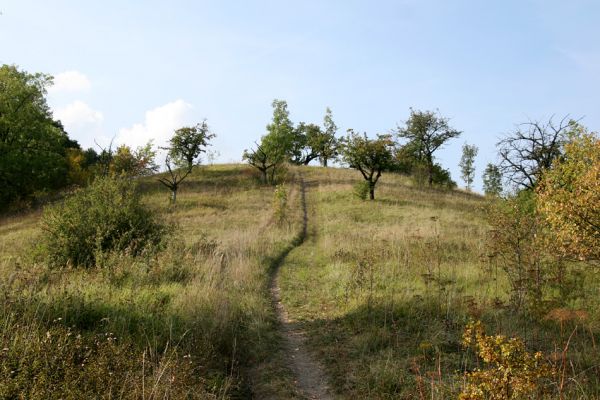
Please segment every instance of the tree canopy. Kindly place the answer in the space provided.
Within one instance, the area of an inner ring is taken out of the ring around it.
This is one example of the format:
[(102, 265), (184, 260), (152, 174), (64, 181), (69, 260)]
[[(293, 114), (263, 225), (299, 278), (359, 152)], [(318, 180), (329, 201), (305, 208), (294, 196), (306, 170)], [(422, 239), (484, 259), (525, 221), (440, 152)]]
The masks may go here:
[(393, 159), (391, 149), (395, 145), (390, 135), (378, 135), (376, 139), (369, 139), (366, 134), (361, 135), (350, 129), (346, 137), (342, 139), (341, 155), (343, 159), (350, 167), (358, 170), (369, 185), (369, 196), (371, 200), (375, 200), (375, 187), (383, 172), (390, 169), (393, 163)]
[(201, 154), (209, 144), (209, 141), (215, 137), (215, 134), (211, 132), (205, 119), (204, 121), (193, 126), (187, 126), (177, 129), (170, 140), (169, 153), (170, 159), (175, 162), (177, 166), (191, 170)]
[(404, 127), (398, 126), (396, 132), (399, 138), (403, 138), (408, 140), (407, 145), (417, 162), (424, 164), (427, 171), (429, 185), (431, 186), (434, 182), (435, 165), (434, 160), (434, 153), (444, 145), (449, 140), (460, 136), (461, 132), (450, 127), (448, 118), (444, 118), (436, 111), (420, 111), (411, 109), (411, 114)]
[(69, 139), (60, 121), (54, 120), (45, 98), (47, 87), (52, 84), (52, 77), (41, 73), (30, 74), (10, 65), (1, 65), (0, 70), (0, 188), (0, 207), (5, 206), (11, 201), (29, 196), (35, 192), (59, 188), (67, 183), (67, 168), (66, 149), (70, 147), (79, 147), (77, 143)]

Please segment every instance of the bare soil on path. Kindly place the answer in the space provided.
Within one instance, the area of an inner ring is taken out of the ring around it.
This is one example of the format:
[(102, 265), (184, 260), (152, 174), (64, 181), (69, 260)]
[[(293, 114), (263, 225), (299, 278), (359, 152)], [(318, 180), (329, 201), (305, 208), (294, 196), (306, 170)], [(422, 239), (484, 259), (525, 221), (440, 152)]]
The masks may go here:
[[(295, 383), (300, 394), (308, 399), (318, 399), (325, 400), (334, 399), (327, 383), (327, 379), (322, 367), (314, 358), (306, 347), (306, 336), (300, 325), (291, 321), (281, 301), (280, 288), (278, 282), (278, 274), (280, 266), (284, 263), (286, 257), (283, 257), (273, 272), (270, 288), (272, 299), (281, 328), (281, 332), (285, 342), (284, 345), (285, 357), (290, 369), (295, 374)], [(307, 236), (308, 218), (306, 199), (306, 183), (300, 179), (300, 199), (303, 215), (302, 229), (299, 239), (295, 242), (295, 247), (301, 246)]]

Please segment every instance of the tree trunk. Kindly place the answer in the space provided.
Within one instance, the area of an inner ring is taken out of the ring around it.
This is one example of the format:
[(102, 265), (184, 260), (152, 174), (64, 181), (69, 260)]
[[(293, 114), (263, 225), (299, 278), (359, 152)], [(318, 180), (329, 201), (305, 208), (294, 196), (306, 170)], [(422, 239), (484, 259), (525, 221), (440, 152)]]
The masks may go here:
[(267, 169), (261, 169), (262, 174), (263, 176), (263, 180), (266, 185), (268, 181)]
[(373, 182), (369, 182), (369, 194), (370, 200), (374, 200), (375, 198), (375, 184)]
[(327, 158), (323, 158), (322, 161), (322, 165), (323, 167), (327, 167), (328, 166), (327, 163), (328, 165), (328, 160)]
[(176, 203), (177, 195), (177, 188), (173, 188), (171, 194), (171, 201), (174, 205)]

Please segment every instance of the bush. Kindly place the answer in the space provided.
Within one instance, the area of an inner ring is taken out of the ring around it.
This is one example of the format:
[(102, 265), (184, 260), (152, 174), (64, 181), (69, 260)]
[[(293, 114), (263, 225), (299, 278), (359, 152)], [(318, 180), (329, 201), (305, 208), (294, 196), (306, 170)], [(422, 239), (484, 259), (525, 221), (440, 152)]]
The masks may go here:
[(129, 180), (118, 178), (102, 178), (96, 180), (88, 187), (77, 192), (58, 205), (46, 207), (41, 222), (45, 234), (42, 240), (42, 253), (50, 264), (54, 266), (70, 265), (90, 267), (96, 264), (103, 253), (114, 251), (126, 251), (135, 256), (143, 250), (159, 244), (167, 230), (165, 226), (157, 222), (153, 213), (142, 205), (134, 184)]

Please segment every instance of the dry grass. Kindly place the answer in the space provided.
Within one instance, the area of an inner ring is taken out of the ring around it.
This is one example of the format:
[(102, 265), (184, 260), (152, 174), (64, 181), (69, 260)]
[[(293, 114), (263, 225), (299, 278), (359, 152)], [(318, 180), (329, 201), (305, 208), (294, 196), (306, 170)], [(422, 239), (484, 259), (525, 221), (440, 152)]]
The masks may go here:
[[(460, 345), (463, 328), (472, 319), (483, 319), (492, 331), (523, 337), (532, 349), (545, 351), (549, 355), (562, 348), (578, 321), (572, 320), (568, 328), (531, 316), (513, 313), (507, 306), (507, 283), (501, 272), (490, 265), (485, 250), (486, 227), (484, 211), (485, 199), (471, 193), (415, 188), (406, 177), (386, 174), (376, 189), (376, 202), (361, 201), (352, 196), (352, 186), (362, 178), (356, 172), (347, 170), (325, 170), (316, 168), (305, 171), (305, 180), (314, 182), (307, 198), (310, 204), (309, 237), (305, 244), (292, 252), (281, 270), (282, 297), (291, 317), (302, 323), (309, 334), (311, 348), (324, 359), (337, 391), (344, 398), (420, 398), (435, 399), (456, 398), (461, 387), (463, 371), (473, 368), (474, 357)], [(599, 329), (589, 321), (599, 321), (598, 297), (593, 288), (598, 279), (594, 271), (582, 269), (588, 280), (567, 307), (578, 309), (584, 304), (589, 316), (585, 326), (579, 323), (579, 329), (572, 341), (569, 354), (573, 367), (570, 375), (569, 398), (596, 398), (600, 396), (599, 363), (600, 356), (594, 344), (598, 339)]]
[[(168, 193), (153, 179), (139, 181), (146, 203), (177, 229), (165, 250), (135, 258), (122, 254), (108, 254), (101, 269), (48, 269), (32, 250), (40, 234), (36, 213), (0, 219), (0, 398), (52, 399), (105, 398), (150, 399), (175, 398), (298, 398), (280, 346), (280, 337), (268, 290), (271, 269), (290, 248), (299, 230), (298, 190), (290, 182), (288, 221), (277, 225), (273, 218), (273, 188), (261, 186), (248, 166), (227, 165), (201, 168), (182, 186), (176, 207), (168, 206)], [(385, 174), (376, 190), (376, 202), (358, 201), (351, 192), (360, 175), (353, 170), (300, 168), (308, 187), (309, 224), (307, 241), (290, 252), (280, 270), (281, 296), (291, 318), (301, 323), (308, 334), (309, 345), (325, 365), (341, 398), (445, 399), (455, 397), (460, 390), (462, 371), (473, 368), (473, 355), (460, 347), (462, 329), (471, 318), (482, 319), (490, 331), (523, 338), (530, 350), (540, 350), (569, 367), (565, 387), (572, 399), (600, 399), (599, 366), (600, 298), (597, 271), (579, 269), (581, 283), (562, 306), (542, 319), (511, 312), (506, 306), (507, 283), (501, 272), (490, 264), (485, 254), (484, 198), (463, 192), (420, 189), (401, 176)], [(571, 336), (567, 365), (561, 352)]]
[[(274, 189), (258, 185), (252, 172), (241, 166), (216, 166), (199, 170), (183, 185), (176, 207), (168, 206), (167, 194), (153, 179), (140, 182), (145, 201), (177, 229), (166, 249), (156, 254), (134, 258), (124, 254), (107, 254), (103, 269), (72, 269), (50, 270), (30, 255), (41, 232), (37, 227), (38, 214), (4, 219), (0, 231), (0, 295), (4, 299), (0, 314), (0, 398), (22, 397), (31, 399), (66, 398), (225, 398), (250, 396), (250, 367), (262, 366), (263, 371), (278, 370), (278, 375), (253, 374), (257, 386), (285, 397), (293, 395), (291, 380), (284, 369), (279, 368), (277, 351), (279, 338), (267, 288), (271, 259), (291, 242), (298, 228), (290, 212), (290, 223), (283, 226), (273, 225), (271, 203)], [(292, 193), (291, 208), (298, 201)]]

